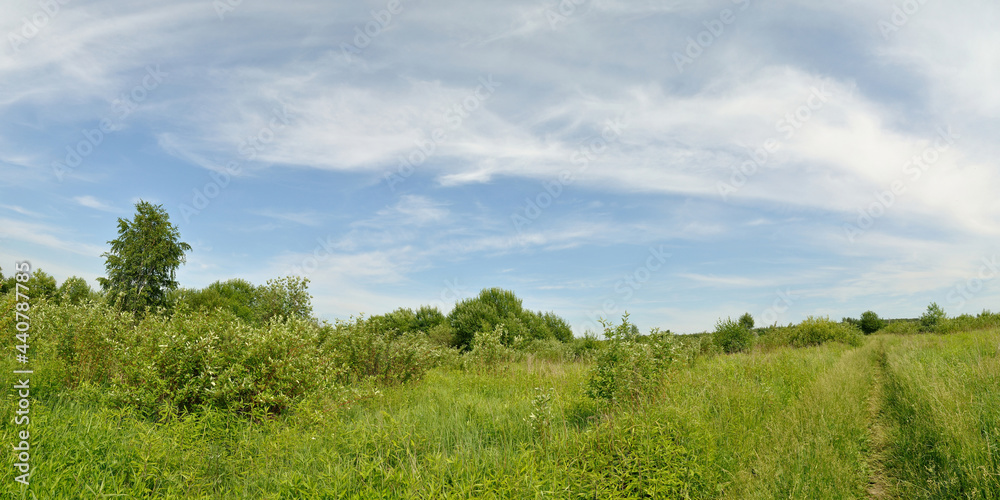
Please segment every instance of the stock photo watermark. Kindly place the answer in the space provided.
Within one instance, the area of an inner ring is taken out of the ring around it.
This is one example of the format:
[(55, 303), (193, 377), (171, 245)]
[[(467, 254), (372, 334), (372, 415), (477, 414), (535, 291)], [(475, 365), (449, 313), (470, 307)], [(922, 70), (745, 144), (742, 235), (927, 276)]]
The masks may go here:
[(16, 53), (20, 53), (21, 49), (37, 36), (51, 22), (56, 18), (61, 11), (62, 6), (68, 4), (72, 0), (42, 0), (38, 2), (39, 8), (29, 16), (22, 17), (20, 27), (8, 33), (8, 40), (12, 50)]
[(194, 188), (190, 204), (181, 204), (179, 208), (181, 215), (187, 223), (192, 217), (199, 214), (209, 206), (213, 200), (219, 196), (229, 185), (234, 177), (238, 177), (242, 173), (243, 163), (254, 160), (276, 137), (276, 133), (289, 125), (288, 111), (286, 105), (279, 108), (272, 109), (271, 116), (267, 124), (256, 133), (245, 138), (237, 148), (241, 159), (228, 162), (221, 170), (213, 170), (209, 172), (210, 181), (201, 188)]
[(866, 232), (874, 226), (877, 220), (886, 215), (902, 195), (928, 171), (940, 158), (942, 153), (948, 151), (961, 136), (954, 133), (950, 127), (938, 127), (938, 136), (933, 145), (928, 146), (919, 154), (915, 155), (905, 162), (902, 168), (903, 178), (892, 181), (887, 189), (880, 191), (876, 190), (873, 194), (874, 201), (866, 207), (859, 207), (857, 211), (858, 215), (855, 221), (842, 224), (848, 241), (853, 243)]
[[(673, 52), (672, 58), (679, 73), (683, 73), (685, 67), (691, 64), (697, 59), (720, 38), (724, 35), (727, 26), (732, 25), (736, 20), (737, 13), (731, 9), (727, 8), (721, 10), (717, 17), (701, 23), (706, 28), (694, 36), (686, 37), (687, 44), (682, 52)], [(732, 3), (738, 5), (740, 12), (744, 11), (750, 6), (750, 0), (732, 0)]]
[(634, 296), (645, 284), (649, 282), (657, 271), (661, 270), (672, 255), (664, 251), (665, 246), (661, 245), (657, 248), (651, 246), (648, 250), (648, 254), (642, 266), (636, 267), (633, 271), (626, 274), (614, 284), (613, 289), (614, 294), (610, 295), (603, 299), (599, 309), (592, 310), (587, 313), (593, 327), (598, 328), (602, 319), (619, 315), (624, 302), (631, 300)]
[(728, 196), (745, 186), (750, 179), (766, 166), (770, 159), (781, 147), (784, 141), (791, 140), (802, 127), (818, 112), (824, 108), (831, 98), (825, 87), (819, 88), (813, 86), (809, 95), (795, 110), (787, 113), (775, 123), (775, 131), (781, 134), (781, 139), (773, 137), (767, 139), (756, 149), (746, 151), (748, 158), (738, 166), (734, 166), (729, 181), (717, 183), (717, 190), (724, 201), (728, 201)]
[(995, 254), (991, 257), (981, 259), (982, 264), (977, 271), (976, 275), (954, 286), (947, 296), (949, 303), (957, 308), (961, 308), (965, 306), (967, 302), (983, 291), (988, 283), (997, 278), (1000, 273), (1000, 258)]
[(570, 18), (578, 14), (580, 9), (591, 0), (560, 0), (554, 7), (545, 9), (544, 14), (552, 29), (557, 29), (560, 25), (568, 22)]
[(784, 291), (778, 290), (775, 292), (777, 296), (769, 307), (757, 316), (762, 325), (776, 325), (778, 321), (795, 303), (795, 299), (793, 291), (786, 289)]
[(892, 13), (888, 19), (879, 19), (877, 25), (885, 41), (889, 41), (891, 34), (897, 32), (910, 21), (912, 17), (918, 13), (924, 5), (928, 4), (928, 0), (906, 0), (900, 4), (894, 4)]
[(159, 65), (147, 65), (145, 75), (141, 78), (141, 82), (132, 87), (128, 92), (123, 92), (112, 102), (113, 118), (104, 118), (99, 121), (96, 127), (80, 131), (83, 138), (74, 145), (65, 145), (66, 154), (63, 161), (53, 161), (52, 168), (58, 181), (62, 182), (66, 174), (83, 164), (84, 160), (100, 147), (107, 135), (121, 129), (122, 122), (136, 110), (142, 102), (146, 100), (151, 92), (157, 89), (163, 82), (168, 73), (161, 71)]
[(31, 326), (30, 314), (31, 304), (31, 292), (26, 284), (31, 276), (31, 266), (28, 261), (15, 262), (15, 303), (14, 318), (17, 342), (14, 346), (15, 358), (18, 363), (13, 371), (13, 378), (16, 382), (13, 386), (17, 402), (13, 421), (15, 428), (16, 444), (13, 445), (15, 475), (14, 480), (28, 487), (32, 471), (30, 438), (30, 417), (31, 409), (30, 388), (33, 371), (29, 366), (29, 357)]
[(390, 190), (395, 192), (396, 186), (412, 176), (416, 169), (422, 165), (436, 153), (439, 146), (448, 139), (448, 133), (459, 129), (466, 118), (484, 106), (502, 84), (494, 80), (492, 74), (485, 77), (478, 77), (479, 85), (459, 102), (449, 106), (443, 117), (448, 124), (447, 128), (439, 127), (431, 131), (428, 139), (419, 139), (414, 142), (414, 148), (404, 155), (398, 156), (398, 164), (395, 170), (385, 173), (384, 178)]
[(574, 170), (562, 170), (556, 179), (542, 182), (542, 189), (533, 197), (526, 197), (524, 206), (515, 211), (510, 217), (512, 224), (520, 237), (523, 233), (523, 229), (539, 218), (545, 209), (551, 206), (574, 180), (576, 176), (586, 171), (592, 162), (607, 152), (612, 145), (620, 141), (623, 133), (627, 126), (624, 122), (622, 116), (617, 118), (606, 120), (599, 136), (588, 138), (572, 153), (569, 159), (571, 163), (578, 167)]
[(400, 0), (390, 0), (383, 9), (370, 11), (372, 20), (365, 23), (363, 26), (359, 25), (354, 28), (355, 35), (351, 44), (341, 41), (340, 46), (342, 53), (349, 63), (352, 55), (359, 56), (372, 42), (376, 38), (384, 32), (391, 24), (394, 18), (403, 12), (404, 8), (404, 3)]

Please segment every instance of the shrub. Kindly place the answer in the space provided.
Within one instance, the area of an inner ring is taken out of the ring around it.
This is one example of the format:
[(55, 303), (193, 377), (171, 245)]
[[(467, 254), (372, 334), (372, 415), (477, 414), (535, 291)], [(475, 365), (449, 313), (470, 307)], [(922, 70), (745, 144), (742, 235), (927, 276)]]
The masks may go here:
[(469, 354), (469, 359), (480, 367), (489, 368), (510, 359), (512, 352), (509, 348), (505, 346), (503, 340), (507, 335), (504, 325), (501, 323), (495, 326), (492, 330), (483, 330), (476, 333), (473, 342), (472, 349)]
[(933, 331), (938, 324), (945, 320), (947, 316), (944, 311), (936, 302), (933, 302), (928, 305), (927, 309), (920, 319), (921, 331)]
[(733, 321), (730, 317), (725, 320), (719, 320), (716, 325), (713, 337), (714, 342), (726, 353), (731, 353), (743, 351), (751, 347), (753, 340), (753, 334), (751, 330), (739, 322)]
[(65, 280), (58, 290), (58, 301), (63, 304), (79, 304), (89, 299), (96, 298), (96, 295), (90, 287), (86, 280), (76, 276), (72, 276)]
[(675, 339), (673, 335), (654, 330), (648, 339), (640, 343), (634, 325), (629, 324), (627, 312), (623, 317), (621, 324), (614, 326), (609, 322), (601, 321), (608, 339), (607, 346), (598, 353), (587, 382), (586, 393), (589, 397), (609, 403), (638, 402), (662, 382), (662, 372), (674, 362)]
[(862, 313), (860, 320), (857, 325), (866, 336), (876, 332), (885, 326), (885, 322), (874, 312), (870, 310)]
[(885, 326), (880, 331), (884, 334), (891, 334), (906, 335), (919, 333), (920, 329), (920, 322), (916, 320), (909, 320), (900, 319), (896, 320), (887, 321)]
[(799, 347), (818, 345), (831, 341), (837, 341), (854, 346), (860, 346), (863, 342), (860, 330), (852, 325), (833, 322), (827, 317), (816, 317), (810, 316), (798, 325), (785, 331), (787, 343), (792, 346)]
[[(65, 389), (79, 389), (102, 398), (101, 404), (133, 406), (148, 414), (165, 409), (193, 411), (208, 407), (258, 414), (262, 412), (280, 413), (309, 394), (351, 384), (392, 384), (417, 379), (437, 363), (451, 362), (450, 349), (436, 348), (425, 334), (384, 335), (377, 332), (361, 318), (354, 323), (318, 324), (313, 319), (276, 317), (263, 326), (245, 322), (224, 308), (201, 312), (176, 312), (172, 315), (148, 314), (138, 323), (134, 315), (97, 302), (59, 305), (45, 300), (32, 303), (32, 360), (37, 369), (46, 373), (39, 389), (52, 394)], [(14, 323), (0, 317), (0, 332), (13, 336)], [(2, 297), (5, 304), (13, 301), (13, 294)]]
[(448, 316), (457, 345), (464, 350), (470, 350), (476, 332), (493, 330), (498, 324), (504, 324), (505, 335), (501, 340), (505, 346), (510, 346), (515, 338), (532, 339), (558, 338), (568, 340), (572, 337), (572, 333), (565, 321), (551, 313), (544, 314), (526, 310), (522, 307), (522, 302), (510, 291), (497, 288), (483, 289), (478, 296), (459, 302)]
[(599, 340), (594, 332), (587, 330), (582, 337), (574, 337), (568, 342), (568, 346), (575, 360), (591, 360), (603, 346), (601, 340)]

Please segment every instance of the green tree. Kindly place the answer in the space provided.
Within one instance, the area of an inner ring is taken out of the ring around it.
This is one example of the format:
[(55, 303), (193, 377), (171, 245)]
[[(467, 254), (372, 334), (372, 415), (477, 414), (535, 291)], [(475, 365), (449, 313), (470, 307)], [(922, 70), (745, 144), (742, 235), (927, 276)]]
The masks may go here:
[(85, 279), (77, 276), (72, 276), (65, 280), (58, 290), (59, 303), (64, 304), (79, 304), (91, 297), (93, 295), (93, 291)]
[(752, 346), (753, 340), (753, 334), (746, 326), (737, 321), (733, 321), (730, 317), (724, 320), (720, 318), (716, 325), (713, 335), (713, 341), (727, 353), (732, 353), (746, 350)]
[(179, 231), (169, 220), (169, 216), (161, 205), (154, 205), (145, 201), (139, 201), (136, 205), (136, 213), (133, 220), (118, 218), (118, 238), (108, 242), (111, 246), (110, 252), (105, 252), (107, 277), (97, 278), (110, 302), (123, 310), (140, 313), (159, 306), (167, 306), (166, 293), (177, 288), (176, 270), (185, 260), (185, 252), (192, 250), (190, 245), (179, 241)]
[(935, 302), (928, 305), (926, 312), (922, 315), (920, 319), (922, 330), (929, 331), (933, 330), (938, 324), (946, 318), (946, 312)]
[(881, 329), (885, 326), (885, 322), (874, 312), (870, 310), (863, 313), (862, 314), (858, 323), (859, 327), (865, 335), (869, 335)]
[(573, 333), (571, 328), (567, 322), (561, 317), (552, 312), (548, 312), (541, 315), (547, 325), (549, 330), (554, 338), (563, 342), (570, 342), (573, 338)]
[(740, 316), (739, 320), (740, 325), (744, 327), (748, 330), (752, 330), (754, 326), (754, 320), (751, 314), (748, 312)]
[(504, 343), (509, 344), (510, 339), (523, 329), (523, 324), (519, 318), (524, 312), (521, 300), (511, 291), (495, 288), (483, 289), (477, 297), (466, 299), (458, 303), (447, 318), (451, 324), (456, 344), (464, 350), (471, 349), (472, 342), (477, 332), (493, 332), (497, 324), (504, 323), (506, 328)]
[(275, 317), (290, 318), (295, 317), (307, 319), (312, 317), (311, 296), (308, 292), (309, 279), (304, 277), (288, 276), (287, 277), (268, 280), (266, 284), (258, 288), (259, 306), (261, 321), (266, 322)]
[(58, 290), (57, 283), (54, 277), (46, 273), (39, 268), (33, 271), (28, 281), (24, 283), (29, 289), (28, 294), (33, 300), (42, 299), (46, 299), (50, 300), (55, 299), (58, 295)]

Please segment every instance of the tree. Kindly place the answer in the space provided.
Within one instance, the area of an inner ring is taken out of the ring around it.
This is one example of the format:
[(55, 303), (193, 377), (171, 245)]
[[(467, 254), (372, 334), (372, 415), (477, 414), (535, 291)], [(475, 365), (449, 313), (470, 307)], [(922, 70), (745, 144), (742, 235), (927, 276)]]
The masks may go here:
[(82, 277), (72, 276), (65, 280), (58, 290), (58, 295), (60, 303), (65, 304), (79, 304), (92, 296), (93, 292), (86, 280)]
[(28, 280), (24, 283), (28, 288), (28, 294), (32, 300), (43, 299), (53, 299), (57, 297), (58, 293), (58, 288), (55, 278), (38, 268), (34, 270)]
[(97, 278), (101, 286), (106, 293), (109, 301), (121, 309), (140, 313), (153, 308), (167, 305), (166, 294), (178, 286), (175, 276), (176, 268), (185, 261), (184, 253), (191, 250), (191, 245), (179, 241), (179, 231), (169, 220), (169, 216), (161, 206), (140, 200), (136, 205), (136, 213), (133, 220), (118, 218), (118, 238), (109, 242), (111, 250), (101, 255), (106, 258), (107, 277)]
[(754, 326), (754, 320), (752, 316), (749, 312), (745, 312), (738, 320), (741, 326), (745, 327), (748, 330), (752, 330)]
[(947, 317), (945, 312), (936, 302), (932, 302), (927, 308), (926, 312), (920, 317), (921, 326), (923, 331), (931, 331), (941, 322)]
[(304, 277), (286, 276), (287, 277), (268, 280), (266, 284), (259, 287), (257, 292), (259, 303), (258, 308), (260, 312), (261, 321), (266, 322), (275, 317), (281, 317), (285, 319), (295, 317), (307, 319), (312, 316), (311, 296), (308, 292), (309, 279)]
[(858, 325), (865, 335), (869, 335), (879, 330), (885, 326), (885, 321), (880, 318), (875, 312), (869, 310), (863, 313), (860, 318)]
[(519, 317), (524, 314), (521, 300), (511, 291), (495, 288), (483, 289), (477, 297), (467, 299), (458, 303), (449, 315), (448, 319), (454, 332), (456, 344), (466, 350), (470, 349), (476, 332), (492, 332), (497, 324), (505, 323), (507, 337), (502, 340), (508, 345), (511, 338), (525, 328)]

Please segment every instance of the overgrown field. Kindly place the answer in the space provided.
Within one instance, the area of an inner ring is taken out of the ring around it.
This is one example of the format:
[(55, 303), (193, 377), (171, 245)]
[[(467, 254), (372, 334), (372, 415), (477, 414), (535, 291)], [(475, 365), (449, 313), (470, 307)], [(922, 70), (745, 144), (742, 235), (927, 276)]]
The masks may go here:
[[(636, 335), (626, 321), (606, 327), (608, 340), (514, 342), (503, 326), (477, 333), (466, 353), (409, 334), (384, 336), (365, 321), (329, 326), (293, 321), (251, 325), (224, 315), (114, 319), (92, 306), (36, 308), (31, 408), (31, 486), (14, 482), (14, 455), (7, 453), (1, 498), (1000, 498), (1000, 332), (992, 315), (943, 321), (927, 334), (911, 331), (863, 336), (843, 323), (811, 318), (797, 327), (760, 329), (727, 355), (732, 325), (721, 321), (715, 336)], [(9, 390), (0, 403), (0, 442), (16, 444), (14, 417), (19, 398)], [(0, 370), (8, 375), (19, 366), (5, 355)]]

